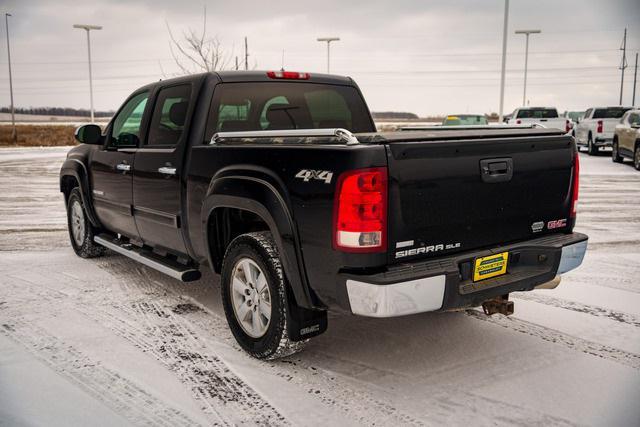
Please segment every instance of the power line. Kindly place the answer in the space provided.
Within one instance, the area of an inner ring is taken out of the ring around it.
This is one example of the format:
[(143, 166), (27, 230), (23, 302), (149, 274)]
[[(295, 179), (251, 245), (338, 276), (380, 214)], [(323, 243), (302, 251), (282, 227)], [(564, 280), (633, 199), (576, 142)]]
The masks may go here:
[[(404, 53), (399, 56), (406, 57), (447, 57), (458, 58), (462, 56), (501, 56), (499, 52), (458, 51), (454, 53)], [(606, 49), (590, 49), (566, 51), (531, 51), (528, 55), (567, 55), (588, 53), (607, 52), (612, 53), (617, 52), (621, 49), (613, 48)], [(156, 63), (160, 61), (172, 62), (173, 58), (135, 59), (96, 60), (91, 61), (95, 64), (108, 64), (112, 63), (116, 64), (127, 63)], [(68, 61), (12, 61), (12, 65), (62, 65), (83, 64), (87, 61), (79, 60), (70, 60)], [(389, 54), (386, 52), (344, 55), (331, 55), (335, 58), (351, 58), (360, 56), (365, 57), (369, 57), (377, 55), (384, 56)], [(288, 56), (297, 57), (316, 57), (316, 55), (301, 53), (306, 51), (287, 50)], [(509, 52), (510, 55), (525, 55), (524, 51)], [(275, 53), (276, 51), (262, 50), (262, 54)], [(0, 64), (7, 64), (7, 61), (0, 61)]]

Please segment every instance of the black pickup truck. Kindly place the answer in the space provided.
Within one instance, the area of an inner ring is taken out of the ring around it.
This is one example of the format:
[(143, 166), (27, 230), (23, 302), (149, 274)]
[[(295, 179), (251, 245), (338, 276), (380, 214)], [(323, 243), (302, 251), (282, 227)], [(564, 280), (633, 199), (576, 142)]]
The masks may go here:
[(66, 202), (71, 245), (79, 257), (96, 257), (108, 248), (185, 282), (199, 279), (205, 264), (221, 276), (221, 294), (229, 326), (240, 345), (255, 358), (276, 358), (297, 350), (307, 339), (326, 331), (329, 308), (363, 316), (388, 317), (431, 311), (457, 310), (482, 305), (488, 314), (513, 312), (508, 293), (558, 285), (560, 275), (580, 265), (586, 249), (588, 236), (573, 232), (578, 194), (578, 159), (574, 139), (558, 129), (496, 128), (378, 133), (359, 88), (349, 77), (278, 71), (207, 73), (157, 82), (140, 88), (129, 97), (104, 130), (92, 124), (79, 127), (75, 136), (82, 144), (70, 151), (60, 173), (60, 187)]

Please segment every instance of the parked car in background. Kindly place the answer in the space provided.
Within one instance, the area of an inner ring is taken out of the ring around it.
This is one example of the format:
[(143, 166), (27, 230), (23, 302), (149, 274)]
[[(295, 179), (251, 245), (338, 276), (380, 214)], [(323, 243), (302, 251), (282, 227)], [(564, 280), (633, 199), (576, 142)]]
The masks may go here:
[(637, 170), (640, 170), (640, 109), (634, 109), (628, 111), (624, 114), (619, 122), (615, 127), (612, 148), (612, 160), (618, 163), (622, 163), (625, 157), (633, 160), (634, 166)]
[(571, 132), (572, 136), (575, 136), (575, 126), (577, 125), (584, 115), (585, 111), (565, 111), (563, 115), (565, 119), (569, 120), (570, 124)]
[(548, 128), (555, 128), (563, 130), (567, 133), (571, 131), (569, 120), (559, 116), (557, 109), (550, 107), (521, 107), (514, 111), (508, 123), (508, 124), (525, 125), (541, 125)]
[(595, 155), (601, 147), (611, 147), (614, 135), (614, 130), (620, 119), (631, 107), (614, 106), (616, 107), (595, 107), (587, 109), (584, 116), (575, 128), (575, 136), (578, 149), (583, 146), (587, 147), (589, 155)]
[(449, 115), (443, 120), (442, 125), (445, 126), (465, 126), (484, 125), (488, 125), (488, 120), (485, 115), (477, 114), (457, 114), (455, 115)]

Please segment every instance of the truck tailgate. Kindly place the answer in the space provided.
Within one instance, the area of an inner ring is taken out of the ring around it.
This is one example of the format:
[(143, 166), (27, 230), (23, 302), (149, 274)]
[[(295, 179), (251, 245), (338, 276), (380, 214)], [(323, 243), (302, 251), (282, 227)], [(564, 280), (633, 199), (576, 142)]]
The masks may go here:
[(417, 134), (407, 141), (396, 139), (387, 141), (389, 177), (388, 240), (390, 262), (401, 262), (500, 245), (558, 232), (568, 232), (574, 225), (570, 214), (573, 164), (576, 154), (573, 138), (546, 129), (529, 135), (504, 131), (503, 135), (494, 132), (475, 138), (416, 140)]

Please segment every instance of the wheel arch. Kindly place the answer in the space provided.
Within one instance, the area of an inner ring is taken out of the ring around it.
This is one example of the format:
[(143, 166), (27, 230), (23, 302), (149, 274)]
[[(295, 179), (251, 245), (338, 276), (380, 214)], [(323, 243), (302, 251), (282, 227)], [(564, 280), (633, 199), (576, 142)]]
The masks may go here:
[[(204, 238), (208, 261), (214, 270), (219, 269), (226, 249), (234, 233), (229, 234), (221, 246), (220, 224), (216, 223), (227, 212), (247, 212), (254, 218), (258, 218), (272, 234), (280, 255), (283, 268), (298, 306), (306, 308), (319, 308), (314, 295), (309, 286), (305, 272), (298, 234), (286, 196), (279, 188), (281, 184), (271, 175), (258, 176), (255, 172), (245, 176), (237, 170), (220, 174), (212, 180), (203, 204), (201, 219), (205, 234)], [(248, 229), (244, 232), (257, 231), (254, 229)]]
[(87, 215), (91, 223), (95, 227), (100, 227), (100, 223), (94, 210), (90, 193), (90, 188), (86, 166), (80, 160), (74, 159), (66, 159), (61, 168), (59, 181), (60, 191), (64, 194), (65, 206), (72, 188), (79, 187), (82, 200), (86, 210)]

